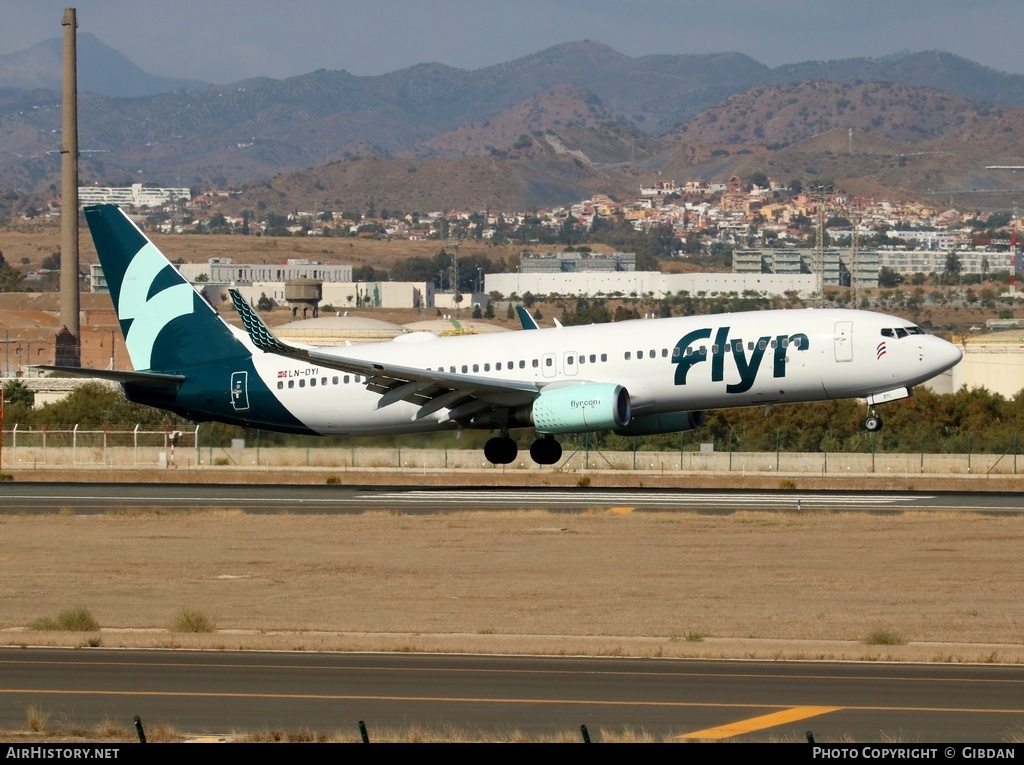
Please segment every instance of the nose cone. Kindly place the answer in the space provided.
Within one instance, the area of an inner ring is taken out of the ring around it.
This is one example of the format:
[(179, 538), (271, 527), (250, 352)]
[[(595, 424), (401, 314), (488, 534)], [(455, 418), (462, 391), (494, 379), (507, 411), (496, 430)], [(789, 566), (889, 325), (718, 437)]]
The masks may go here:
[(929, 337), (931, 341), (928, 346), (926, 354), (926, 362), (935, 369), (935, 375), (951, 368), (961, 361), (963, 357), (963, 353), (960, 347), (936, 337)]

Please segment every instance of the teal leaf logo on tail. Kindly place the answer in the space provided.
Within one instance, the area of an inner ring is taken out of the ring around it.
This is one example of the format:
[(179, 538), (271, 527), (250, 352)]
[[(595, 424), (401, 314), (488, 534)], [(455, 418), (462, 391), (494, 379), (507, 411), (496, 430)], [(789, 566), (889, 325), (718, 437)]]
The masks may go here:
[(173, 280), (162, 276), (162, 272), (172, 267), (151, 242), (147, 242), (134, 256), (128, 266), (121, 286), (118, 312), (128, 351), (135, 369), (142, 370), (153, 368), (153, 350), (160, 332), (173, 320), (193, 312), (195, 293), (193, 288), (179, 276)]

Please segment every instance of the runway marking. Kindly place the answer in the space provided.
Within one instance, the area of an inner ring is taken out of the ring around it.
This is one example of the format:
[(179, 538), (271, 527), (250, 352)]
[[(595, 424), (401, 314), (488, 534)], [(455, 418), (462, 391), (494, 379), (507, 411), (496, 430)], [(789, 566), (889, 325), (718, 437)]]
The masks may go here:
[(634, 511), (636, 507), (611, 507), (609, 510), (610, 513), (615, 514), (628, 514)]
[[(0, 665), (35, 666), (60, 666), (141, 667), (268, 670), (306, 670), (318, 672), (376, 672), (405, 673), (541, 675), (631, 677), (736, 679), (743, 680), (778, 679), (826, 682), (847, 681), (870, 682), (909, 682), (949, 683), (975, 685), (1007, 685), (1020, 686), (1024, 680), (995, 678), (925, 676), (912, 678), (895, 675), (767, 673), (749, 672), (732, 673), (724, 672), (693, 672), (677, 671), (657, 672), (637, 670), (471, 668), (436, 667), (341, 664), (296, 664), (286, 665), (252, 662), (216, 662), (194, 663), (182, 661), (159, 661), (155, 662), (86, 660), (80, 661), (13, 659), (0, 658)], [(0, 693), (11, 692), (0, 688)]]
[[(516, 698), (380, 695), (346, 694), (283, 694), (232, 692), (113, 690), (30, 689), (0, 689), (0, 695), (22, 695), (29, 694), (63, 696), (156, 697), (210, 699), (257, 699), (335, 701), (356, 701), (489, 704), (533, 705), (574, 705), (596, 707), (638, 707), (697, 709), (754, 709), (777, 710), (774, 714), (782, 714), (776, 704), (695, 702), (673, 701), (609, 700), (552, 698), (548, 699)], [(828, 709), (859, 712), (895, 712), (1023, 715), (1024, 709), (993, 709), (989, 708), (849, 705)]]
[(731, 723), (725, 725), (692, 732), (679, 736), (678, 739), (724, 739), (814, 717), (832, 712), (841, 710), (842, 707), (808, 706), (794, 708)]

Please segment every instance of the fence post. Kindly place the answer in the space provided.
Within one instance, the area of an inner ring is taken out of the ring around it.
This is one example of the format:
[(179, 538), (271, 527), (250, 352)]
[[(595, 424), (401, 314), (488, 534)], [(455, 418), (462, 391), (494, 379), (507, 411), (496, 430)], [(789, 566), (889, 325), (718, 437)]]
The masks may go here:
[(972, 437), (973, 433), (969, 431), (968, 436), (968, 474), (972, 474), (971, 456), (972, 458)]
[(872, 473), (876, 473), (876, 441), (877, 431), (871, 431), (872, 445)]
[(77, 422), (74, 427), (72, 432), (73, 436), (73, 448), (72, 452), (73, 458), (73, 466), (77, 465), (77, 433), (79, 425)]
[(43, 437), (43, 459), (44, 465), (47, 464), (47, 435), (48, 425), (44, 424), (42, 433)]
[(924, 455), (925, 441), (925, 437), (923, 434), (921, 437), (920, 462), (920, 472), (924, 474)]
[(776, 436), (776, 473), (780, 472), (780, 460), (781, 438), (781, 431), (777, 429)]
[(137, 424), (133, 430), (133, 465), (138, 467), (138, 436), (139, 424)]
[(828, 451), (829, 431), (827, 428), (825, 431), (823, 445), (823, 474), (828, 474), (828, 469), (827, 463)]
[(1015, 430), (1013, 438), (1014, 468), (1013, 469), (1015, 476), (1017, 473), (1017, 433)]

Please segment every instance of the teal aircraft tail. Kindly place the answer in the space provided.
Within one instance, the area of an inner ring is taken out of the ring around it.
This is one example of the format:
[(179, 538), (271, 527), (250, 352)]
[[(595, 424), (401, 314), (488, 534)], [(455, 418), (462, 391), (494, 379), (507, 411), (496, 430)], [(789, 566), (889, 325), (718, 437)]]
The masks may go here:
[(129, 218), (115, 205), (98, 205), (83, 208), (94, 241), (133, 366), (138, 371), (177, 372), (185, 368), (249, 357), (249, 352), (218, 314)]
[(84, 213), (92, 235), (134, 370), (59, 369), (75, 374), (120, 381), (129, 400), (165, 409), (197, 421), (217, 420), (228, 423), (308, 434), (309, 429), (292, 415), (275, 396), (257, 371), (251, 347), (242, 340), (244, 333), (234, 331), (132, 221), (115, 205), (85, 206)]

